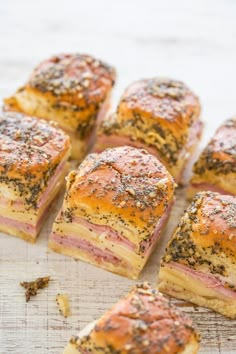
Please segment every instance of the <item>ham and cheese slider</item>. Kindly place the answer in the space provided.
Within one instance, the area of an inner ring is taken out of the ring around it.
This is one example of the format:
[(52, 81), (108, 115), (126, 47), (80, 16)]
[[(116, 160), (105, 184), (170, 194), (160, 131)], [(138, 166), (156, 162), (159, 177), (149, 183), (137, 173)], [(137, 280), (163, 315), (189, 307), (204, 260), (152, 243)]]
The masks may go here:
[(222, 194), (227, 194), (236, 195), (236, 116), (234, 118), (227, 120), (223, 125), (219, 127), (214, 136), (203, 151), (193, 168), (193, 174), (188, 191), (188, 196), (189, 198), (193, 197), (195, 193), (202, 190), (209, 191), (218, 192)]
[(182, 176), (185, 166), (194, 150), (200, 138), (202, 129), (202, 123), (199, 118), (201, 109), (199, 101), (196, 95), (182, 82), (164, 78), (143, 79), (133, 83), (126, 89), (120, 100), (116, 114), (106, 116), (99, 126), (97, 140), (94, 151), (101, 151), (108, 147), (127, 145), (138, 147), (142, 147), (159, 158), (175, 179), (177, 183), (181, 181)]
[(30, 77), (28, 82), (13, 95), (5, 100), (6, 110), (15, 110), (49, 120), (56, 121), (63, 130), (70, 135), (72, 143), (72, 158), (77, 159), (83, 158), (92, 143), (96, 120), (100, 120), (109, 108), (110, 95), (115, 79), (115, 73), (114, 69), (105, 63), (88, 55), (80, 54), (60, 54), (52, 57), (44, 61), (36, 67)]
[(58, 192), (64, 180), (65, 175), (67, 171), (67, 162), (70, 152), (70, 144), (69, 137), (62, 131), (54, 127), (47, 122), (18, 113), (12, 112), (0, 112), (0, 231), (16, 236), (31, 242), (35, 241), (45, 218), (50, 204)]
[(87, 335), (80, 337), (76, 336), (72, 337), (63, 354), (86, 354), (90, 353), (97, 354), (112, 354), (116, 353), (125, 354), (197, 354), (199, 347), (199, 336), (192, 326), (192, 321), (184, 314), (174, 306), (161, 294), (157, 290), (153, 289), (147, 284), (140, 284), (133, 288), (134, 289), (123, 298), (98, 320), (94, 328)]
[(67, 178), (67, 188), (62, 208), (54, 223), (49, 243), (50, 248), (60, 253), (83, 260), (118, 274), (132, 278), (137, 278), (155, 246), (169, 215), (173, 199), (175, 184), (173, 179), (166, 169), (157, 158), (144, 150), (131, 147), (120, 147), (106, 150), (100, 154), (89, 154), (76, 171), (72, 171)]
[(236, 318), (236, 218), (236, 197), (212, 192), (199, 192), (194, 198), (192, 203), (181, 220), (171, 240), (170, 240), (162, 260), (159, 276), (159, 290), (176, 298), (187, 300), (197, 305), (207, 307), (231, 318)]

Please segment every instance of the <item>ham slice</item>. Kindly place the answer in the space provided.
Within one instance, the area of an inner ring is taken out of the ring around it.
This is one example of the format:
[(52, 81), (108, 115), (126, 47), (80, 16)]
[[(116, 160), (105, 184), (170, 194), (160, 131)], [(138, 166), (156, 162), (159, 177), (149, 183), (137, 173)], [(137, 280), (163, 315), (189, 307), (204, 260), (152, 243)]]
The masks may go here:
[(45, 191), (39, 200), (38, 204), (37, 202), (37, 207), (40, 208), (45, 204), (49, 197), (55, 187), (56, 182), (57, 183), (61, 176), (63, 170), (65, 169), (67, 161), (63, 160), (57, 167), (54, 174), (51, 178), (47, 187)]
[(233, 194), (217, 186), (202, 182), (203, 183), (193, 183), (190, 185), (194, 188), (198, 189), (202, 191), (210, 191), (219, 193), (225, 195), (229, 195)]
[(121, 235), (111, 227), (106, 225), (100, 225), (92, 223), (82, 218), (78, 217), (74, 217), (72, 220), (73, 222), (81, 225), (86, 227), (87, 228), (91, 231), (101, 235), (103, 237), (121, 244), (130, 249), (133, 250), (135, 249), (135, 244), (133, 243), (125, 237)]
[(199, 139), (200, 139), (202, 133), (203, 125), (202, 121), (198, 120), (192, 124), (192, 125), (189, 131), (188, 142), (187, 140), (186, 148), (190, 148), (191, 146), (195, 145), (196, 141)]
[(32, 225), (28, 223), (25, 223), (12, 219), (1, 216), (0, 217), (0, 224), (2, 224), (11, 227), (15, 229), (17, 229), (28, 234), (35, 234), (36, 232), (36, 226)]
[(69, 236), (64, 237), (54, 232), (50, 235), (51, 240), (52, 240), (63, 245), (67, 247), (75, 247), (80, 249), (84, 251), (93, 256), (98, 263), (103, 261), (108, 262), (114, 264), (119, 264), (121, 261), (118, 257), (114, 255), (111, 251), (107, 249), (103, 250), (95, 246), (88, 241), (84, 239), (74, 236), (74, 237), (69, 235)]
[(175, 262), (171, 262), (162, 264), (166, 267), (172, 268), (184, 273), (192, 278), (196, 279), (203, 283), (207, 288), (214, 288), (214, 290), (227, 297), (234, 299), (236, 299), (236, 291), (230, 289), (225, 287), (223, 282), (212, 274), (204, 273), (200, 271), (198, 271), (184, 265)]
[(100, 153), (101, 152), (105, 149), (109, 147), (114, 147), (130, 145), (137, 148), (141, 148), (146, 150), (153, 155), (157, 156), (157, 150), (154, 146), (150, 146), (139, 140), (134, 140), (127, 136), (112, 135), (108, 135), (102, 134), (104, 135), (99, 136), (98, 141), (94, 148), (94, 152)]
[(157, 223), (153, 233), (149, 240), (142, 241), (141, 245), (141, 249), (144, 250), (144, 254), (149, 256), (152, 252), (156, 245), (159, 240), (162, 231), (168, 219), (173, 203), (171, 203), (165, 212)]
[(110, 95), (109, 95), (104, 102), (97, 116), (96, 123), (97, 127), (98, 126), (108, 113), (110, 109), (111, 105), (110, 100), (111, 100)]
[[(119, 233), (110, 226), (106, 225), (100, 225), (92, 223), (87, 220), (77, 216), (72, 218), (71, 224), (83, 226), (88, 230), (96, 234), (99, 240), (107, 239), (108, 240), (123, 246), (125, 248), (130, 250), (135, 254), (141, 250), (140, 257), (147, 259), (149, 257), (159, 239), (161, 231), (168, 218), (172, 205), (170, 204), (163, 215), (159, 220), (151, 237), (146, 241), (142, 241), (140, 244), (134, 243)], [(121, 265), (123, 268), (125, 263), (125, 268), (130, 270), (133, 268), (129, 264), (112, 251), (114, 250), (109, 248), (102, 249), (98, 246), (80, 236), (79, 232), (75, 234), (59, 234), (55, 229), (50, 236), (50, 241), (69, 249), (70, 248), (77, 248), (86, 253), (95, 260), (97, 264), (102, 266), (105, 261), (114, 265)], [(62, 210), (58, 216), (59, 225), (64, 218)]]
[[(73, 217), (72, 222), (83, 226), (90, 230), (90, 231), (95, 233), (106, 239), (106, 238), (117, 243), (121, 244), (131, 250), (135, 250), (136, 246), (135, 244), (108, 225), (101, 225), (95, 224), (90, 222), (85, 219), (78, 217)], [(172, 206), (171, 204), (157, 223), (153, 233), (151, 237), (147, 240), (141, 242), (141, 246), (142, 252), (146, 255), (144, 256), (149, 256), (157, 243), (160, 237), (161, 232), (163, 227), (167, 220)]]
[(46, 209), (38, 220), (36, 224), (32, 224), (5, 217), (1, 216), (0, 217), (0, 224), (2, 224), (13, 228), (21, 231), (25, 233), (33, 235), (37, 235), (42, 226), (45, 216), (47, 213), (49, 209), (49, 207), (46, 208)]

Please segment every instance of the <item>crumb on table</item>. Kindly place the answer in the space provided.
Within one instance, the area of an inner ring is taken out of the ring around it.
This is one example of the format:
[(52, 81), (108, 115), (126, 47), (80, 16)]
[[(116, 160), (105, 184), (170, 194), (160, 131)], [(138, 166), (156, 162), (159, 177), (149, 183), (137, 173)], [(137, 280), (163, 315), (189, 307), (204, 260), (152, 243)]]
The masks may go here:
[(42, 277), (38, 278), (34, 281), (28, 282), (21, 282), (20, 285), (26, 289), (25, 295), (26, 299), (26, 302), (28, 302), (32, 296), (36, 296), (38, 292), (38, 290), (47, 287), (50, 280), (50, 276), (46, 276), (48, 277)]
[(56, 296), (56, 300), (60, 313), (65, 317), (67, 317), (71, 315), (70, 306), (69, 298), (67, 294), (59, 294)]

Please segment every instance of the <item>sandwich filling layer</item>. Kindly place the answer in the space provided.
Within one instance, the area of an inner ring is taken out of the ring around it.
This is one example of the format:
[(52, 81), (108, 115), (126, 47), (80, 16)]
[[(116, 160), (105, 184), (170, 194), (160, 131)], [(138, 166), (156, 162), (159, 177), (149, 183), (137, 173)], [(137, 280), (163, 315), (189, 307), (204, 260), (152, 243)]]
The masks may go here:
[(107, 264), (119, 265), (117, 273), (127, 273), (127, 269), (130, 269), (130, 277), (136, 278), (141, 270), (158, 242), (161, 232), (168, 218), (172, 206), (169, 206), (165, 213), (157, 223), (152, 235), (148, 241), (143, 241), (138, 245), (133, 242), (110, 226), (106, 225), (99, 225), (88, 221), (80, 217), (73, 217), (70, 223), (67, 222), (63, 216), (63, 212), (60, 212), (54, 224), (49, 243), (50, 248), (64, 254), (71, 255), (70, 249), (75, 259), (78, 251), (78, 258), (81, 258), (81, 252), (83, 255), (85, 261), (88, 256), (88, 260), (94, 264), (107, 269)]
[(162, 264), (159, 275), (159, 290), (171, 296), (188, 301), (201, 306), (210, 308), (230, 318), (236, 318), (236, 291), (227, 286), (227, 284), (214, 275), (195, 270), (177, 263), (171, 262), (172, 263)]

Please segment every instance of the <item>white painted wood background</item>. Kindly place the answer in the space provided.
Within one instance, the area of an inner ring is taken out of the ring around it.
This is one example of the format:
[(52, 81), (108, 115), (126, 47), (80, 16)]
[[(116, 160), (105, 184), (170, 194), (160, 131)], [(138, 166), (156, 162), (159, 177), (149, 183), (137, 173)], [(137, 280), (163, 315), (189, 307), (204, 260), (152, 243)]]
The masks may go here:
[[(0, 98), (10, 94), (25, 81), (32, 68), (41, 60), (55, 53), (62, 52), (86, 52), (105, 59), (116, 67), (118, 74), (118, 80), (114, 95), (114, 105), (125, 86), (135, 79), (160, 75), (181, 79), (190, 85), (199, 95), (202, 101), (205, 126), (203, 142), (206, 142), (220, 122), (236, 113), (236, 0), (197, 0), (193, 1), (171, 0), (118, 0), (93, 0), (52, 0), (0, 0)], [(134, 282), (51, 252), (47, 250), (47, 241), (54, 215), (61, 203), (57, 200), (36, 245), (31, 245), (9, 236), (0, 234), (0, 354), (56, 354), (61, 352), (71, 334), (75, 334), (88, 323), (97, 318), (126, 292)], [(202, 308), (197, 311), (190, 307), (178, 302), (192, 317), (196, 326), (202, 334), (202, 346), (201, 353), (236, 353), (236, 321), (232, 321)], [(173, 228), (177, 223), (184, 207), (183, 193), (180, 190), (178, 202), (172, 214), (172, 218), (160, 245), (140, 278), (156, 283), (159, 258), (162, 249)], [(19, 281), (30, 280), (49, 274), (53, 279), (48, 289), (42, 292), (26, 305), (23, 290), (19, 285)], [(56, 306), (55, 297), (58, 292), (67, 292), (71, 297), (72, 316), (67, 319), (61, 317)]]

